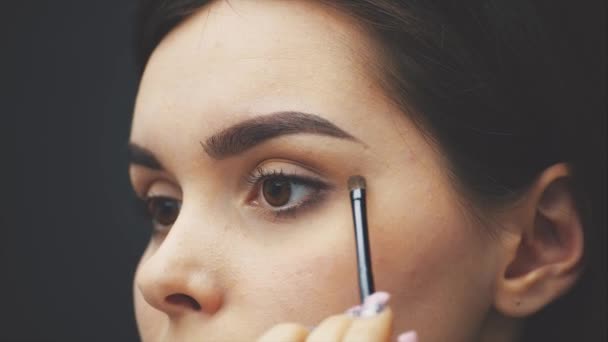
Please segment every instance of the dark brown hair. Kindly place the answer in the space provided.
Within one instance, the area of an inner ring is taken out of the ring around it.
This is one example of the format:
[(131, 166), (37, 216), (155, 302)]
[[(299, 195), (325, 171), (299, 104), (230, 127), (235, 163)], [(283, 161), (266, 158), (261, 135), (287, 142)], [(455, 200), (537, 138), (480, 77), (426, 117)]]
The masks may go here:
[[(419, 1), (361, 0), (321, 1), (352, 16), (379, 42), (385, 58), (381, 82), (390, 96), (438, 144), (449, 162), (450, 173), (474, 206), (495, 207), (510, 202), (529, 186), (545, 168), (559, 162), (567, 162), (575, 175), (569, 180), (584, 220), (586, 258), (593, 261), (574, 290), (529, 319), (525, 340), (585, 340), (605, 335), (602, 322), (605, 309), (605, 145), (605, 119), (602, 98), (606, 84), (596, 75), (605, 75), (605, 53), (598, 44), (595, 57), (579, 55), (567, 34), (556, 29), (559, 25), (549, 25), (556, 17), (558, 2), (511, 0)], [(137, 59), (142, 72), (153, 49), (171, 29), (209, 1), (205, 0), (150, 0), (141, 2), (138, 22)]]

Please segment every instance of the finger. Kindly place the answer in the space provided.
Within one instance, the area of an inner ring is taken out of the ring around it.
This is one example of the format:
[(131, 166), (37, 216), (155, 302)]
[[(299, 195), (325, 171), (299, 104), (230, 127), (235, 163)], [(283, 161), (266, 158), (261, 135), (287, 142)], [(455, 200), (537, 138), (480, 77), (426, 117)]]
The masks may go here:
[(310, 334), (306, 340), (306, 342), (318, 342), (337, 341), (341, 341), (346, 331), (352, 322), (353, 318), (344, 314), (338, 315), (331, 316), (327, 318), (318, 325)]
[(418, 342), (418, 337), (416, 332), (414, 331), (407, 331), (407, 332), (400, 334), (397, 339), (397, 342)]
[(343, 339), (344, 342), (369, 341), (389, 341), (391, 337), (392, 333), (393, 314), (391, 309), (386, 305), (389, 297), (387, 293), (379, 292), (369, 297), (364, 304), (359, 317), (354, 318), (346, 332)]
[(365, 317), (355, 318), (344, 335), (343, 342), (379, 341), (377, 342), (385, 341), (389, 341), (392, 333), (392, 327), (393, 315), (390, 308), (386, 307), (382, 312), (375, 316), (371, 317)]
[(258, 338), (257, 342), (304, 342), (308, 334), (308, 330), (302, 326), (298, 324), (292, 323), (283, 323), (274, 326), (265, 333), (259, 338)]

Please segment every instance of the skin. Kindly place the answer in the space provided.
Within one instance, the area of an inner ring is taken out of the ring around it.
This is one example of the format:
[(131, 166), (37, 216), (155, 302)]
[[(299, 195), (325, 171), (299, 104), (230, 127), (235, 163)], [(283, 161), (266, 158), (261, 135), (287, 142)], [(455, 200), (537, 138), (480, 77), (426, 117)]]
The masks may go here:
[[(547, 191), (571, 173), (562, 165), (546, 171), (519, 202), (492, 217), (503, 228), (496, 239), (482, 232), (489, 228), (474, 220), (448, 176), (440, 150), (430, 144), (402, 110), (396, 107), (378, 87), (368, 63), (378, 57), (371, 54), (374, 44), (349, 17), (312, 2), (304, 1), (232, 1), (211, 3), (168, 34), (153, 53), (140, 83), (130, 141), (152, 152), (164, 168), (160, 171), (132, 163), (129, 172), (138, 197), (165, 195), (183, 203), (176, 222), (154, 233), (137, 269), (134, 284), (135, 306), (139, 330), (144, 341), (251, 341), (281, 322), (295, 322), (293, 329), (312, 327), (358, 303), (356, 263), (347, 179), (356, 173), (365, 176), (368, 186), (368, 216), (376, 289), (391, 293), (391, 324), (384, 325), (392, 337), (405, 330), (415, 329), (422, 341), (468, 341), (501, 335), (511, 342), (517, 337), (517, 317), (527, 317), (564, 292), (575, 282), (582, 249), (582, 230), (568, 189), (557, 189), (559, 201), (546, 201)], [(287, 109), (317, 114), (355, 137), (358, 141), (310, 134), (293, 134), (272, 139), (234, 156), (218, 160), (205, 153), (200, 143), (223, 129), (248, 119)], [(241, 180), (259, 167), (271, 171), (315, 177), (329, 187), (315, 204), (297, 210), (295, 214), (278, 218), (252, 185)], [(560, 247), (538, 238), (539, 217), (567, 243)], [(198, 310), (188, 303), (195, 301), (201, 306)], [(549, 202), (546, 213), (541, 210), (544, 202)]]

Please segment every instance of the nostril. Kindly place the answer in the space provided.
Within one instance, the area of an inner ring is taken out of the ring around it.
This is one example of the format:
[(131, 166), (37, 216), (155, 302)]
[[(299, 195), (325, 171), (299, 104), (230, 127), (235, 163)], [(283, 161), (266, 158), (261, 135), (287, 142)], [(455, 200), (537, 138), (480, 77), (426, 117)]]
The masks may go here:
[(183, 294), (173, 294), (166, 297), (165, 300), (170, 304), (187, 307), (197, 311), (201, 309), (201, 305), (193, 298), (187, 295)]

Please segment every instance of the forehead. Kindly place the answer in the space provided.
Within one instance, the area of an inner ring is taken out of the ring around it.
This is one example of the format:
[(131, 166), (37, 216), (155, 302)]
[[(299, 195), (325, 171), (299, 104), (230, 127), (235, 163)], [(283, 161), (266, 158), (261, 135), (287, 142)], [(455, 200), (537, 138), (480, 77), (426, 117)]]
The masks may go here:
[(217, 69), (222, 75), (226, 74), (225, 66), (236, 67), (239, 72), (245, 69), (254, 69), (266, 73), (270, 71), (266, 66), (289, 68), (297, 67), (301, 73), (312, 72), (316, 69), (325, 67), (334, 70), (340, 66), (344, 68), (359, 66), (355, 62), (366, 50), (364, 35), (356, 29), (355, 23), (346, 16), (328, 7), (314, 1), (237, 1), (231, 0), (230, 5), (225, 1), (216, 1), (206, 6), (167, 35), (153, 54), (150, 67), (170, 67), (179, 62), (188, 66), (188, 70), (203, 72), (207, 76), (214, 76), (209, 73)]
[[(224, 1), (215, 2), (205, 7), (168, 34), (152, 54), (141, 82), (135, 117), (177, 107), (183, 112), (193, 110), (199, 113), (248, 113), (259, 111), (285, 110), (281, 105), (313, 107), (342, 102), (368, 92), (372, 84), (365, 67), (369, 44), (350, 19), (334, 10), (311, 1), (232, 1), (228, 4)], [(214, 121), (214, 117), (207, 117), (209, 125)]]

